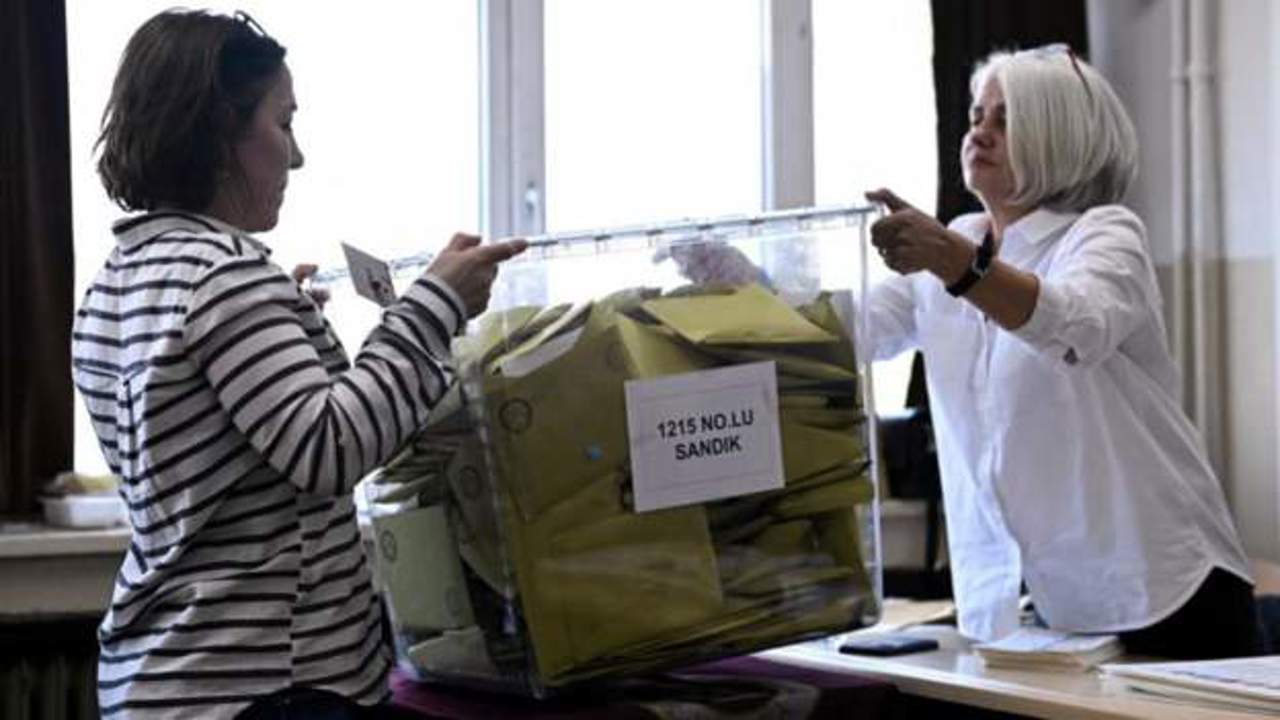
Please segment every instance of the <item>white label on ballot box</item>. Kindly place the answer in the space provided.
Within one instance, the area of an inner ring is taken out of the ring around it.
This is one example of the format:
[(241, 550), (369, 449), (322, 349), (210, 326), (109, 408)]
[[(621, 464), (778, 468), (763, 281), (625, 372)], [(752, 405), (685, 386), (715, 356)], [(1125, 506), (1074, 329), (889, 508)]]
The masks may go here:
[(784, 484), (780, 436), (775, 362), (766, 361), (651, 379), (626, 381), (625, 389), (635, 508), (644, 511), (708, 501), (781, 488)]

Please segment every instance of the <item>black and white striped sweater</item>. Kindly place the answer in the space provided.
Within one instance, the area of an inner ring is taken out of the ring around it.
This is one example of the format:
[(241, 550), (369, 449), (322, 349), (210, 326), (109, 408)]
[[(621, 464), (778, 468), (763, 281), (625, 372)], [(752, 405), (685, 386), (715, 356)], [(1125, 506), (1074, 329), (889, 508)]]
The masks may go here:
[(352, 363), (318, 310), (257, 240), (209, 217), (158, 211), (115, 224), (116, 245), (78, 310), (73, 337), (73, 374), (110, 467), (120, 476), (133, 532), (100, 633), (99, 700), (104, 717), (233, 717), (256, 697), (293, 685), (322, 686), (369, 705), (385, 698), (389, 656), (380, 634), (381, 612), (362, 553), (351, 487), (420, 426), (450, 380), (449, 339), (465, 320), (462, 302), (442, 281), (425, 274), (388, 310)]

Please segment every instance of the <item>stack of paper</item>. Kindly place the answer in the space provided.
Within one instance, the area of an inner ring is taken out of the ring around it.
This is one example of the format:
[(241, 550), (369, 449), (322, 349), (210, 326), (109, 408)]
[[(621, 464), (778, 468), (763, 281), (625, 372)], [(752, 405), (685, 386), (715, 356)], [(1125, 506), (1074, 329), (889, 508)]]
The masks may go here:
[(954, 602), (950, 600), (919, 600), (896, 597), (887, 597), (882, 600), (880, 618), (876, 624), (854, 631), (850, 635), (857, 633), (894, 632), (922, 625), (949, 622), (954, 626), (955, 612)]
[(1179, 699), (1280, 714), (1280, 655), (1260, 657), (1205, 661), (1173, 662), (1106, 665), (1101, 669), (1108, 675), (1117, 678), (1133, 689)]
[(1071, 669), (1083, 671), (1121, 654), (1122, 647), (1116, 635), (1079, 635), (1033, 627), (1024, 627), (996, 642), (975, 645), (974, 648), (988, 666), (1027, 669)]

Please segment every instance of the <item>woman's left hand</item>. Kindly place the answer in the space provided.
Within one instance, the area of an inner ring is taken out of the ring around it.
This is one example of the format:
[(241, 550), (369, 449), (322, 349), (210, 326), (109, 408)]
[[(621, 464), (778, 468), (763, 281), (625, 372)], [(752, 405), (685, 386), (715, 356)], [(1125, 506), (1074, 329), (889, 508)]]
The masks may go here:
[(318, 272), (318, 265), (309, 263), (296, 265), (291, 274), (298, 285), (300, 290), (310, 297), (321, 311), (331, 296), (327, 289), (311, 287), (307, 280)]
[(890, 190), (884, 188), (866, 193), (867, 200), (884, 204), (890, 212), (871, 226), (872, 241), (885, 263), (891, 270), (904, 275), (926, 270), (936, 275), (947, 285), (963, 276), (976, 250), (974, 244), (943, 226), (938, 220), (906, 203)]

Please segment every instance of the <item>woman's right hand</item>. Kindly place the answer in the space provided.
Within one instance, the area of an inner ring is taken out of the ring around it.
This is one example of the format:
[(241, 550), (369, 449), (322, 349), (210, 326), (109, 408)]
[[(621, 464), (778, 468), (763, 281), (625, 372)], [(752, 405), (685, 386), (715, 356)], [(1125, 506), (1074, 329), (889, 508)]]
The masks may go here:
[(519, 239), (482, 245), (480, 236), (458, 232), (432, 262), (428, 271), (447, 283), (464, 301), (469, 318), (475, 317), (484, 311), (489, 301), (491, 287), (498, 271), (498, 264), (524, 251), (528, 245), (525, 240)]
[(904, 276), (923, 270), (933, 273), (946, 285), (956, 282), (966, 271), (976, 251), (976, 246), (965, 238), (947, 228), (934, 217), (915, 208), (886, 188), (865, 193), (869, 201), (884, 204), (890, 213), (871, 224), (871, 240), (888, 268)]

